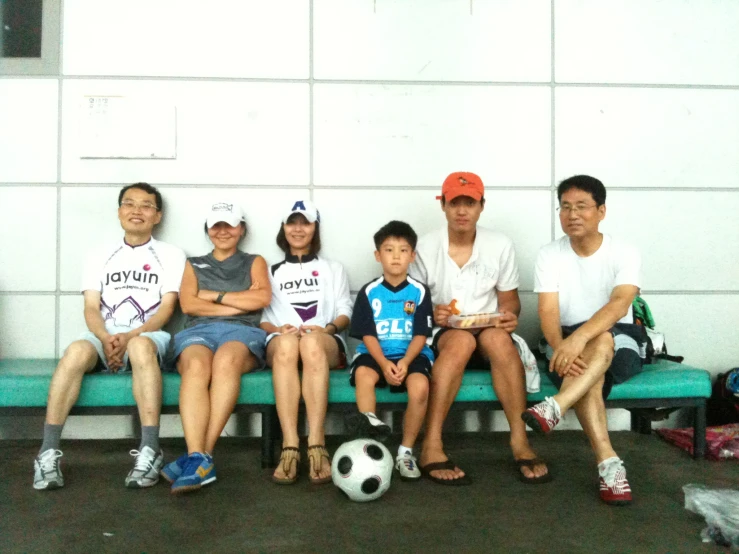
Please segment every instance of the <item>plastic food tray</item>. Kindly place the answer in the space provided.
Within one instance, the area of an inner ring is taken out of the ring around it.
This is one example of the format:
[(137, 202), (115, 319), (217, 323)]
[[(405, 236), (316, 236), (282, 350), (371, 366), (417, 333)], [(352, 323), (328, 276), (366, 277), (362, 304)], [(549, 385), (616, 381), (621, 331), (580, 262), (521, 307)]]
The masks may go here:
[(454, 315), (450, 316), (448, 320), (451, 327), (459, 329), (476, 329), (494, 326), (501, 314), (499, 313), (479, 313), (477, 314), (468, 314)]

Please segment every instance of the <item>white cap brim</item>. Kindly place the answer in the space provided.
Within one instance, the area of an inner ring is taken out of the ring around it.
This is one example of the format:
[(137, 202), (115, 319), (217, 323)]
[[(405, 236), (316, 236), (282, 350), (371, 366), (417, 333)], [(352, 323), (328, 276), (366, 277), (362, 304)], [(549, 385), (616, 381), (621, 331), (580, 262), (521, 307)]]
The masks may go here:
[(283, 219), (283, 223), (286, 224), (291, 216), (297, 214), (304, 216), (309, 223), (314, 223), (317, 219), (316, 215), (312, 213), (305, 211), (300, 210), (296, 210), (288, 213)]
[(233, 227), (239, 226), (238, 225), (245, 220), (237, 215), (231, 214), (224, 214), (220, 215), (214, 216), (209, 216), (206, 221), (206, 224), (209, 229), (215, 225), (220, 222), (224, 222), (228, 224)]

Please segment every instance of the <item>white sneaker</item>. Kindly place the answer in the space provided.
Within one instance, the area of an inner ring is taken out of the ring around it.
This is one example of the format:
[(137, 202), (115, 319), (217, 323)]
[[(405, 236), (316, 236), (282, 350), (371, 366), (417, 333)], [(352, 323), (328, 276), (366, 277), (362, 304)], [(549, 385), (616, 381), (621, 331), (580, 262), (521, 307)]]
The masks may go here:
[(63, 455), (62, 451), (53, 449), (48, 449), (37, 456), (34, 461), (34, 481), (33, 485), (35, 490), (51, 490), (60, 488), (64, 486), (64, 482), (59, 460)]
[(163, 452), (160, 450), (158, 453), (146, 445), (141, 451), (132, 450), (128, 453), (136, 457), (134, 467), (129, 473), (125, 480), (125, 486), (128, 488), (144, 488), (156, 485), (159, 479), (159, 474), (164, 462)]
[(407, 452), (404, 455), (396, 457), (395, 469), (399, 472), (400, 478), (407, 481), (417, 480), (421, 478), (421, 472), (417, 464), (417, 459), (411, 454)]

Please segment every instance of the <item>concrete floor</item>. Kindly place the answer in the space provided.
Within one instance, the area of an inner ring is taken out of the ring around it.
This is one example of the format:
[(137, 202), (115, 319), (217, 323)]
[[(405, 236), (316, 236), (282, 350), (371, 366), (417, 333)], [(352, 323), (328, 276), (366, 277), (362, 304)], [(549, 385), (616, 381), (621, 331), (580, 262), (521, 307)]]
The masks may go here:
[[(389, 492), (378, 501), (360, 505), (346, 500), (333, 485), (311, 487), (304, 476), (295, 486), (280, 487), (269, 482), (270, 471), (260, 469), (257, 440), (221, 439), (216, 454), (219, 482), (189, 496), (172, 496), (164, 481), (151, 490), (127, 491), (122, 482), (133, 461), (126, 452), (137, 445), (127, 441), (68, 441), (63, 444), (65, 489), (42, 493), (32, 489), (32, 462), (39, 446), (37, 441), (0, 441), (4, 473), (0, 485), (0, 552), (14, 552), (568, 552), (716, 552), (717, 546), (701, 544), (699, 534), (704, 525), (701, 518), (684, 510), (682, 486), (690, 482), (719, 487), (739, 487), (739, 463), (696, 461), (656, 437), (624, 432), (611, 434), (615, 447), (626, 462), (636, 503), (627, 508), (613, 508), (600, 503), (597, 492), (597, 472), (585, 436), (579, 432), (558, 432), (549, 438), (535, 438), (534, 447), (549, 461), (555, 480), (547, 485), (525, 486), (517, 480), (503, 433), (456, 435), (447, 439), (448, 450), (475, 481), (471, 487), (443, 487), (426, 480), (411, 484), (395, 479)], [(180, 439), (163, 441), (168, 461), (182, 452), (185, 443)], [(332, 452), (341, 441), (339, 436), (328, 442)], [(388, 441), (395, 446), (398, 436)]]

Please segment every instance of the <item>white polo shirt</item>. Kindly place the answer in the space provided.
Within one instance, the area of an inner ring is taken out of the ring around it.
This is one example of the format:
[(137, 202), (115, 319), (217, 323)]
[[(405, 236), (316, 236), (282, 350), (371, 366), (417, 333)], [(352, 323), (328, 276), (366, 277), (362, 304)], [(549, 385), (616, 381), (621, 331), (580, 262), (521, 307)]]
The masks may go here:
[(121, 327), (136, 328), (142, 325), (158, 310), (163, 296), (169, 292), (179, 292), (186, 259), (184, 252), (179, 248), (151, 238), (149, 242), (135, 247), (127, 245), (123, 239), (96, 251), (89, 255), (83, 274), (81, 291), (92, 290), (101, 292), (101, 315), (109, 332), (117, 332)]
[(519, 288), (519, 274), (512, 241), (501, 233), (478, 226), (471, 256), (461, 269), (449, 255), (449, 242), (448, 229), (445, 225), (442, 229), (428, 234), (420, 238), (416, 251), (416, 258), (409, 272), (412, 276), (429, 286), (433, 305), (450, 303), (452, 299), (457, 299), (457, 306), (463, 314), (494, 312), (498, 309), (497, 291), (507, 291)]
[[(617, 286), (626, 284), (641, 287), (641, 255), (635, 247), (604, 234), (602, 244), (596, 252), (587, 257), (579, 257), (572, 248), (569, 237), (565, 236), (542, 247), (539, 252), (535, 268), (535, 293), (557, 292), (560, 312), (560, 324), (569, 326), (587, 321), (599, 310), (609, 302), (613, 289)], [(628, 312), (619, 322), (626, 323), (633, 323), (632, 310), (630, 306)]]

